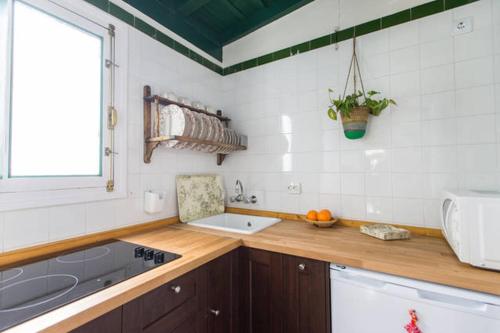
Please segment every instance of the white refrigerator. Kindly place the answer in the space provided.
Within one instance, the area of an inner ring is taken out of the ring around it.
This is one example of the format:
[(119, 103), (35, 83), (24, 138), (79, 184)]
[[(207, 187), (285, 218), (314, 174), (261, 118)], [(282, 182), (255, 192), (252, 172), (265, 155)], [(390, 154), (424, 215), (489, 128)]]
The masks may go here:
[(422, 333), (500, 333), (500, 297), (426, 282), (332, 264), (330, 269), (331, 285), (332, 333), (407, 333), (405, 327), (411, 320), (409, 311), (414, 310), (418, 320), (416, 324)]

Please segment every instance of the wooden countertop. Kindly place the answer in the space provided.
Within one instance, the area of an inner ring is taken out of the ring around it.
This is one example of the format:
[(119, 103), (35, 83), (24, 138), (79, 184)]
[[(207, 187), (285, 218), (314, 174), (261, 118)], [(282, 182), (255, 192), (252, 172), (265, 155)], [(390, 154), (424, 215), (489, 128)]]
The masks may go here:
[(445, 240), (440, 238), (417, 235), (412, 235), (410, 240), (383, 241), (360, 233), (358, 228), (335, 226), (331, 228), (318, 228), (301, 221), (294, 221), (286, 220), (252, 235), (246, 235), (223, 232), (181, 224), (172, 225), (172, 228), (197, 231), (241, 239), (244, 246), (331, 262), (348, 266), (370, 270), (477, 291), (488, 293), (500, 296), (500, 272), (496, 272), (477, 268), (460, 262)]
[(329, 229), (320, 229), (302, 222), (285, 220), (254, 235), (245, 235), (218, 231), (181, 224), (176, 224), (156, 230), (127, 237), (121, 239), (143, 245), (181, 254), (182, 258), (130, 279), (17, 326), (5, 332), (64, 332), (77, 327), (207, 262), (242, 245), (250, 247), (305, 257), (437, 283), (484, 292), (500, 296), (500, 273), (480, 269), (460, 263), (444, 239), (415, 235), (409, 240), (384, 242), (359, 233), (359, 229), (342, 226), (335, 226)]

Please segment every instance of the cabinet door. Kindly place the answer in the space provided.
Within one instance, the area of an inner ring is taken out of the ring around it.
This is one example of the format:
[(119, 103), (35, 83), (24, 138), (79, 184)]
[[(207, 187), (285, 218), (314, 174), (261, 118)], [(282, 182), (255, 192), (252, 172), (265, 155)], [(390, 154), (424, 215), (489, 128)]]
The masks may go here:
[(284, 256), (285, 280), (285, 291), (287, 300), (286, 304), (285, 324), (287, 333), (330, 333), (330, 296), (329, 267), (328, 263), (294, 256)]
[(238, 279), (238, 251), (233, 251), (206, 264), (207, 288), (207, 304), (205, 313), (207, 317), (207, 333), (238, 333)]
[(241, 311), (240, 324), (240, 332), (245, 333), (279, 333), (283, 332), (283, 324), (282, 309), (285, 303), (284, 301), (282, 285), (283, 281), (283, 272), (282, 255), (277, 253), (260, 250), (246, 248), (242, 248), (240, 254), (240, 270), (241, 274), (240, 297), (240, 307)]
[(95, 319), (72, 331), (72, 333), (102, 333), (121, 332), (122, 324), (122, 307), (120, 307), (103, 315)]

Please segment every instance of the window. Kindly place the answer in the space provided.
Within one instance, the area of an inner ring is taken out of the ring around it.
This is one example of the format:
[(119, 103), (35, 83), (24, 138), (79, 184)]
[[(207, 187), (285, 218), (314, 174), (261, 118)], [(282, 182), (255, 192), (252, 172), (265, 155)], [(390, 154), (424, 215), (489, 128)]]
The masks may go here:
[[(116, 177), (124, 179), (126, 142), (124, 128), (125, 104), (122, 100), (124, 96), (126, 40), (126, 28), (121, 28), (119, 22), (111, 22), (109, 17), (100, 17), (95, 8), (81, 2), (34, 0), (10, 0), (0, 16), (9, 18), (9, 23), (0, 28), (0, 33), (7, 36), (8, 44), (1, 79), (5, 81), (4, 98), (1, 127), (4, 134), (0, 158), (0, 210), (112, 198), (124, 195), (124, 183), (115, 190), (110, 184), (117, 183)], [(108, 109), (113, 101), (115, 109), (119, 109), (120, 122), (115, 129), (108, 129)], [(109, 32), (110, 22), (113, 26), (115, 34)]]
[(20, 1), (14, 1), (14, 8), (12, 36), (13, 41), (11, 82), (10, 141), (9, 177), (64, 176), (77, 175), (96, 176), (102, 174), (100, 152), (102, 133), (101, 119), (102, 107), (101, 103), (103, 88), (101, 69), (103, 54), (103, 43), (102, 38), (32, 7)]

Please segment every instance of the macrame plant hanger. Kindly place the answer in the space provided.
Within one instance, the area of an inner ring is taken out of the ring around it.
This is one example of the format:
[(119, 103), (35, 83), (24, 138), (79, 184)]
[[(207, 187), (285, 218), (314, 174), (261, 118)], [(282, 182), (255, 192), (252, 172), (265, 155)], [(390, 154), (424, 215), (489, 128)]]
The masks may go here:
[(366, 96), (363, 82), (360, 69), (356, 51), (356, 38), (354, 35), (353, 40), (353, 52), (347, 77), (345, 86), (342, 98), (344, 99), (346, 94), (351, 74), (352, 72), (353, 78), (353, 89), (354, 87), (353, 93), (357, 93), (357, 75), (359, 75), (359, 79), (363, 95), (364, 98)]
[[(363, 137), (366, 132), (367, 122), (368, 124), (369, 108), (362, 106), (358, 107), (354, 107), (348, 116), (341, 115), (345, 136), (349, 139), (359, 139)], [(350, 64), (342, 99), (345, 100), (346, 95), (351, 75), (352, 73), (353, 81), (353, 94), (357, 94), (358, 76), (361, 89), (362, 97), (366, 99), (366, 95), (356, 50), (356, 38), (354, 35), (353, 40), (353, 52)]]

